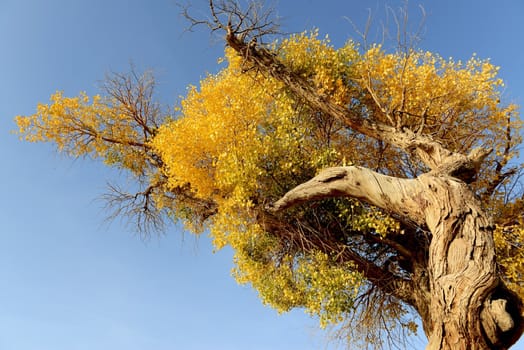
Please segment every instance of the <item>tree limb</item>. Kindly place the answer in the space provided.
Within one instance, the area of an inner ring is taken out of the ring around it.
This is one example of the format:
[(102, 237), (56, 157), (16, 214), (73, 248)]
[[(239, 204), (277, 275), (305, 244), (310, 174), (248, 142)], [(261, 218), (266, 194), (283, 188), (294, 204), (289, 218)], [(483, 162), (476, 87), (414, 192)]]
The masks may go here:
[[(478, 166), (471, 167), (472, 161), (467, 155), (451, 151), (435, 140), (429, 134), (422, 134), (420, 130), (416, 133), (409, 129), (398, 125), (390, 125), (373, 120), (366, 119), (361, 114), (350, 109), (345, 106), (338, 105), (318, 93), (312, 84), (299, 74), (283, 64), (275, 53), (264, 46), (261, 41), (266, 36), (276, 34), (278, 26), (271, 19), (272, 11), (263, 11), (262, 6), (257, 2), (251, 2), (245, 10), (241, 9), (237, 1), (233, 0), (209, 0), (209, 6), (212, 16), (206, 20), (196, 19), (185, 9), (183, 14), (190, 22), (192, 26), (204, 24), (208, 26), (213, 32), (222, 30), (226, 33), (225, 40), (228, 45), (244, 58), (245, 64), (256, 70), (264, 73), (283, 83), (288, 88), (300, 99), (313, 109), (339, 120), (355, 131), (369, 137), (386, 142), (403, 150), (408, 154), (415, 153), (422, 162), (431, 170), (448, 175), (445, 171), (450, 169), (447, 163), (453, 163), (452, 171), (454, 176), (468, 183), (473, 181), (478, 170)], [(379, 105), (380, 113), (387, 113)], [(386, 115), (386, 120), (392, 117)], [(485, 152), (490, 153), (490, 149)]]
[[(415, 152), (421, 161), (432, 170), (442, 172), (448, 169), (448, 163), (453, 163), (454, 176), (468, 182), (472, 181), (478, 168), (474, 159), (475, 167), (471, 167), (472, 160), (466, 155), (450, 151), (430, 136), (414, 132), (407, 128), (399, 128), (363, 118), (361, 114), (356, 113), (345, 106), (338, 105), (318, 94), (315, 88), (301, 76), (284, 65), (274, 53), (262, 46), (244, 41), (242, 36), (235, 32), (235, 27), (228, 25), (223, 27), (226, 31), (226, 43), (241, 55), (247, 63), (283, 83), (298, 97), (304, 101), (312, 108), (320, 111), (341, 121), (350, 128), (359, 133), (378, 140), (382, 140), (409, 153)], [(466, 167), (468, 171), (462, 171), (461, 167)], [(489, 154), (492, 150), (486, 150), (485, 153)]]
[(354, 166), (328, 168), (319, 173), (316, 177), (296, 187), (288, 192), (268, 208), (273, 211), (277, 212), (305, 202), (328, 198), (345, 196), (359, 199), (387, 211), (404, 215), (414, 222), (420, 225), (424, 224), (423, 204), (421, 194), (423, 190), (417, 180), (396, 178), (380, 174), (366, 168)]
[(334, 254), (337, 261), (341, 263), (346, 262), (352, 262), (359, 273), (384, 293), (391, 295), (404, 301), (411, 305), (415, 306), (413, 283), (410, 279), (403, 278), (389, 271), (383, 266), (379, 266), (369, 259), (366, 258), (344, 243), (339, 242), (331, 236), (321, 235), (312, 235), (302, 232), (301, 228), (297, 227), (297, 223), (288, 223), (283, 225), (282, 219), (276, 217), (270, 212), (266, 211), (262, 218), (264, 230), (285, 241), (290, 243), (302, 251), (318, 250), (330, 255)]

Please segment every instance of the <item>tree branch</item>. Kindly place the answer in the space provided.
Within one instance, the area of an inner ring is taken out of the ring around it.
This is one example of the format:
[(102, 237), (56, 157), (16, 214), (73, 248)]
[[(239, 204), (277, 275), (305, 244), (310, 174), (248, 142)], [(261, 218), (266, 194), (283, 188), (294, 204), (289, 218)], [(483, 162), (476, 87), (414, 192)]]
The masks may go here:
[[(341, 121), (350, 128), (359, 133), (378, 140), (382, 140), (409, 153), (415, 152), (421, 161), (432, 170), (444, 172), (448, 163), (453, 163), (455, 176), (467, 182), (471, 181), (477, 173), (472, 174), (471, 170), (478, 171), (478, 167), (470, 167), (472, 159), (465, 155), (450, 151), (430, 136), (414, 132), (406, 128), (399, 128), (375, 121), (368, 120), (344, 106), (338, 105), (318, 94), (315, 88), (305, 79), (282, 63), (274, 53), (261, 45), (243, 40), (244, 36), (237, 33), (235, 27), (228, 25), (221, 27), (226, 29), (226, 43), (241, 55), (247, 63), (285, 84), (295, 95), (301, 99), (313, 109), (320, 111)], [(468, 171), (461, 171), (462, 166), (466, 167)], [(487, 149), (487, 153), (492, 152)]]
[[(477, 166), (471, 168), (471, 159), (466, 155), (450, 151), (428, 134), (416, 133), (409, 129), (398, 125), (391, 125), (364, 118), (361, 114), (350, 109), (345, 106), (338, 105), (318, 93), (312, 84), (299, 74), (293, 71), (280, 61), (277, 55), (262, 44), (262, 40), (265, 36), (276, 34), (278, 27), (271, 19), (273, 13), (271, 9), (265, 12), (259, 2), (251, 1), (244, 11), (235, 0), (209, 0), (209, 5), (211, 17), (206, 20), (198, 19), (190, 15), (186, 8), (183, 13), (193, 26), (203, 24), (208, 26), (213, 32), (223, 30), (226, 34), (226, 43), (244, 58), (245, 64), (256, 70), (264, 73), (283, 83), (293, 93), (313, 109), (339, 120), (353, 130), (364, 135), (390, 144), (403, 150), (408, 154), (415, 153), (418, 157), (429, 169), (443, 173), (450, 168), (446, 163), (453, 163), (454, 176), (466, 182), (472, 182), (478, 170)], [(388, 113), (382, 109), (378, 113)], [(466, 167), (466, 171), (462, 171), (462, 167)], [(385, 117), (391, 119), (391, 115)]]
[(353, 166), (328, 168), (319, 173), (316, 177), (294, 188), (268, 208), (273, 211), (277, 212), (302, 203), (321, 199), (345, 196), (358, 199), (380, 208), (388, 212), (393, 212), (399, 215), (404, 215), (414, 222), (420, 225), (424, 224), (423, 204), (421, 194), (423, 190), (417, 180), (396, 178), (380, 174), (363, 167)]
[(266, 211), (261, 218), (264, 228), (264, 230), (281, 239), (303, 252), (314, 250), (321, 251), (330, 255), (334, 254), (337, 261), (341, 263), (346, 262), (352, 262), (359, 273), (384, 293), (395, 296), (411, 305), (415, 305), (413, 286), (412, 280), (400, 277), (389, 271), (383, 266), (379, 266), (369, 259), (366, 258), (347, 245), (335, 239), (331, 235), (317, 234), (311, 234), (309, 231), (314, 230), (314, 228), (306, 228), (308, 232), (302, 232), (305, 229), (300, 227), (301, 221), (284, 224), (281, 219), (276, 217), (270, 212)]

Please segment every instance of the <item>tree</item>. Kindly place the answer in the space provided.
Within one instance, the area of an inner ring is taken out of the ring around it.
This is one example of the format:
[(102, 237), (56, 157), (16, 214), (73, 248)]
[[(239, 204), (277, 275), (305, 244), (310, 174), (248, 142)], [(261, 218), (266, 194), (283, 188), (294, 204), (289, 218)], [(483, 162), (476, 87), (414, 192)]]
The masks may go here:
[(514, 162), (521, 139), (516, 105), (502, 103), (496, 66), (475, 57), (465, 63), (444, 59), (435, 54), (408, 48), (388, 53), (378, 44), (365, 49), (351, 41), (339, 49), (313, 31), (266, 44), (263, 40), (276, 31), (269, 16), (254, 4), (243, 12), (236, 2), (210, 2), (211, 19), (199, 22), (226, 33), (225, 69), (202, 80), (199, 87), (192, 87), (173, 117), (162, 111), (153, 101), (153, 81), (150, 75), (113, 75), (104, 88), (105, 96), (67, 98), (57, 92), (48, 105), (38, 105), (35, 115), (17, 118), (20, 134), (30, 141), (50, 141), (73, 156), (90, 156), (103, 159), (108, 165), (128, 170), (140, 185), (138, 193), (128, 194), (114, 186), (108, 201), (116, 206), (116, 213), (136, 217), (139, 230), (161, 229), (162, 218), (182, 220), (195, 234), (208, 229), (217, 248), (229, 245), (235, 250), (235, 276), (240, 283), (249, 283), (259, 292), (262, 301), (282, 312), (299, 307), (319, 317), (321, 325), (339, 324), (344, 335), (359, 336), (362, 345), (380, 346), (385, 332), (391, 335), (417, 331), (410, 312), (419, 313), (431, 349), (504, 349), (510, 347), (524, 332), (522, 274), (524, 270), (522, 244), (524, 237), (524, 197), (517, 186), (521, 167)]

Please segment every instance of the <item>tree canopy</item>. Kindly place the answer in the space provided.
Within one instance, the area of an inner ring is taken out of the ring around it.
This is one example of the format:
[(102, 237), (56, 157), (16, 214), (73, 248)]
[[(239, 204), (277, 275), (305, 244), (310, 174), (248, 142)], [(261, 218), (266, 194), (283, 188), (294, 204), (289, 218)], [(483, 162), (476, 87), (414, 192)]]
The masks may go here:
[[(234, 275), (239, 283), (250, 285), (258, 291), (262, 301), (281, 312), (300, 307), (319, 318), (321, 326), (338, 325), (344, 336), (360, 337), (362, 344), (381, 345), (385, 333), (417, 332), (411, 311), (427, 316), (413, 296), (428, 273), (433, 233), (426, 218), (401, 212), (367, 195), (340, 196), (346, 189), (331, 189), (333, 195), (319, 194), (292, 202), (289, 191), (313, 178), (325, 185), (354, 171), (353, 178), (360, 179), (357, 169), (368, 169), (392, 179), (416, 179), (426, 174), (445, 173), (466, 185), (481, 203), (481, 208), (494, 218), (493, 234), (496, 263), (496, 278), (509, 288), (518, 305), (524, 296), (522, 277), (524, 270), (524, 197), (519, 182), (522, 165), (517, 163), (521, 132), (517, 105), (505, 102), (501, 94), (503, 83), (497, 76), (498, 66), (474, 56), (466, 62), (444, 59), (437, 54), (411, 48), (388, 51), (380, 45), (363, 46), (351, 40), (341, 47), (334, 47), (327, 36), (322, 38), (317, 30), (300, 33), (262, 46), (232, 24), (224, 24), (228, 43), (220, 72), (206, 76), (197, 86), (193, 86), (174, 112), (163, 111), (154, 101), (152, 75), (110, 75), (101, 96), (66, 97), (58, 91), (48, 104), (38, 104), (36, 114), (16, 117), (21, 137), (32, 142), (54, 142), (58, 149), (75, 157), (86, 156), (101, 159), (109, 166), (127, 170), (140, 184), (140, 192), (128, 194), (115, 187), (107, 199), (116, 206), (116, 213), (136, 217), (139, 230), (162, 229), (162, 220), (181, 220), (193, 233), (209, 232), (217, 249), (230, 245), (234, 251)], [(382, 185), (381, 178), (366, 175), (356, 182), (363, 192)], [(519, 339), (523, 326), (509, 336)]]

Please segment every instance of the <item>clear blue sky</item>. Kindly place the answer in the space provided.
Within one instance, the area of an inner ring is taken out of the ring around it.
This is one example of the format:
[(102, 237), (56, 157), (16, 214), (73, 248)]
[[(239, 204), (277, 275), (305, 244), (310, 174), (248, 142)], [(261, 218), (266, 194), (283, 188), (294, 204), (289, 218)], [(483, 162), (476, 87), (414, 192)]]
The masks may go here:
[[(11, 133), (15, 114), (32, 114), (37, 102), (46, 102), (53, 91), (62, 90), (68, 95), (76, 95), (80, 91), (96, 94), (98, 83), (108, 71), (126, 71), (131, 61), (140, 69), (153, 68), (158, 79), (158, 97), (163, 103), (172, 104), (189, 84), (196, 84), (207, 71), (215, 72), (224, 44), (201, 28), (195, 33), (183, 33), (187, 23), (180, 16), (174, 0), (0, 0), (0, 160), (0, 350), (117, 350), (212, 349), (216, 350), (255, 349), (323, 349), (327, 343), (324, 334), (316, 330), (316, 322), (299, 311), (282, 315), (262, 305), (254, 292), (247, 287), (238, 286), (230, 276), (231, 254), (227, 250), (214, 254), (206, 236), (197, 239), (173, 226), (165, 236), (144, 242), (122, 223), (104, 224), (105, 214), (97, 197), (103, 194), (107, 180), (126, 180), (123, 176), (87, 159), (72, 160), (56, 154), (51, 146), (22, 143)], [(518, 0), (484, 1), (411, 1), (412, 17), (418, 17), (417, 5), (421, 3), (427, 12), (426, 31), (420, 47), (459, 59), (467, 59), (474, 51), (480, 57), (490, 57), (500, 68), (507, 87), (504, 98), (522, 104), (524, 100), (524, 2)], [(317, 27), (339, 44), (355, 34), (345, 15), (362, 27), (370, 7), (378, 16), (384, 12), (384, 1), (344, 0), (281, 0), (275, 6), (283, 18), (284, 31), (295, 32)], [(390, 6), (397, 7), (402, 3), (397, 0), (388, 0)], [(205, 0), (194, 0), (198, 7), (205, 8)], [(524, 349), (523, 341), (514, 348)]]

